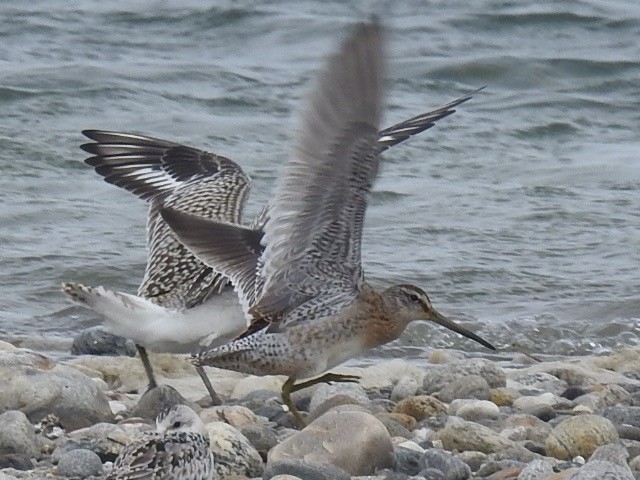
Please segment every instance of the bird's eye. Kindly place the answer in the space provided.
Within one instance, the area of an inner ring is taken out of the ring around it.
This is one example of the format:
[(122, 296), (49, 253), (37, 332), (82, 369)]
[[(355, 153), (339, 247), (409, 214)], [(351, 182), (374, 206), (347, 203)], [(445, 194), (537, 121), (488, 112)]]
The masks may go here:
[(419, 302), (420, 299), (419, 299), (418, 295), (414, 294), (410, 294), (409, 297), (412, 302)]
[(181, 422), (179, 421), (177, 421), (173, 423), (172, 427), (173, 429), (177, 429), (180, 428), (181, 424)]

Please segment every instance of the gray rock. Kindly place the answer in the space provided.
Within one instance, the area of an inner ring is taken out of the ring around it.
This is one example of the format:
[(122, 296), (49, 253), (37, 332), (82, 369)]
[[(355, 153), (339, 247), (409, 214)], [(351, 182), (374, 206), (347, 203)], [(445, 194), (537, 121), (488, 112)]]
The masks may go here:
[(130, 340), (110, 333), (98, 328), (86, 330), (77, 335), (74, 339), (71, 348), (72, 355), (103, 355), (126, 356), (135, 356), (137, 350), (134, 343)]
[(0, 456), (0, 469), (7, 468), (11, 468), (22, 471), (27, 470), (31, 470), (35, 467), (35, 463), (31, 457), (21, 454), (5, 454)]
[(529, 372), (524, 374), (511, 376), (510, 380), (517, 384), (512, 386), (517, 389), (523, 395), (536, 395), (549, 392), (559, 396), (560, 395), (567, 390), (568, 386), (567, 382), (545, 372)]
[(420, 383), (414, 377), (410, 376), (404, 376), (399, 380), (393, 388), (392, 392), (390, 397), (392, 401), (397, 402), (407, 397), (411, 396), (415, 396), (420, 386)]
[(465, 375), (467, 376), (454, 378), (451, 382), (446, 385), (438, 392), (433, 395), (437, 398), (448, 403), (456, 399), (469, 399), (488, 400), (490, 397), (490, 387), (487, 381), (482, 377), (478, 375)]
[(0, 480), (18, 480), (18, 478), (12, 475), (7, 474), (3, 472), (0, 472)]
[(515, 446), (515, 442), (512, 441), (499, 435), (489, 428), (473, 422), (461, 421), (462, 422), (448, 424), (445, 428), (438, 432), (438, 436), (442, 443), (445, 449), (450, 451), (455, 450), (464, 451), (471, 450), (486, 453), (491, 453), (506, 449)]
[(113, 416), (106, 395), (93, 380), (74, 368), (59, 364), (45, 356), (34, 352), (23, 350), (0, 351), (0, 411), (19, 410), (25, 413), (31, 422), (37, 422), (50, 413), (56, 415), (67, 431), (85, 427), (103, 421), (113, 421)]
[(275, 431), (273, 428), (266, 425), (248, 425), (240, 429), (240, 432), (248, 439), (251, 444), (266, 462), (267, 453), (279, 442)]
[(613, 406), (602, 409), (599, 413), (604, 417), (608, 419), (617, 425), (620, 424), (626, 424), (640, 428), (640, 406)]
[(90, 450), (82, 449), (78, 449), (67, 452), (60, 456), (57, 468), (59, 475), (67, 477), (84, 479), (93, 476), (101, 475), (103, 469), (102, 462), (99, 456)]
[(144, 393), (131, 413), (131, 417), (138, 417), (153, 421), (155, 420), (160, 412), (168, 410), (177, 405), (186, 405), (193, 409), (200, 410), (192, 403), (187, 400), (173, 387), (166, 385), (162, 385), (149, 390)]
[(24, 413), (20, 411), (9, 411), (0, 415), (0, 454), (23, 454), (30, 458), (38, 457), (40, 453), (39, 443), (34, 428)]
[(351, 476), (342, 469), (330, 464), (324, 464), (301, 460), (302, 459), (282, 459), (268, 464), (262, 477), (263, 480), (268, 480), (275, 479), (279, 475), (292, 475), (305, 480), (350, 480)]
[(395, 471), (409, 475), (416, 475), (424, 468), (420, 465), (419, 461), (423, 454), (422, 452), (414, 449), (401, 446), (397, 446), (393, 448), (396, 461)]
[(428, 468), (421, 471), (420, 471), (418, 475), (426, 480), (445, 480), (445, 474), (441, 471), (437, 469), (433, 468)]
[(353, 476), (370, 474), (377, 469), (392, 466), (394, 460), (391, 439), (384, 425), (372, 415), (364, 412), (331, 410), (316, 420), (303, 430), (294, 434), (272, 449), (268, 456), (268, 464), (275, 461), (291, 458), (321, 463), (328, 463), (341, 468)]
[(412, 432), (399, 422), (388, 416), (376, 416), (383, 424), (389, 433), (391, 437), (401, 437), (409, 439), (412, 438)]
[(74, 431), (70, 433), (67, 439), (62, 441), (53, 453), (51, 459), (54, 464), (57, 463), (62, 455), (73, 450), (80, 449), (85, 449), (93, 451), (100, 457), (102, 462), (113, 462), (120, 452), (123, 446), (129, 443), (134, 439), (139, 437), (143, 431), (149, 430), (153, 427), (147, 424), (143, 424), (125, 423), (121, 424), (99, 423), (90, 427)]
[(636, 480), (633, 474), (627, 463), (628, 453), (624, 446), (611, 444), (599, 447), (593, 454), (587, 463), (577, 472), (570, 476), (567, 480), (600, 480), (604, 479), (627, 480)]
[(361, 385), (357, 383), (335, 383), (331, 384), (320, 384), (311, 397), (311, 401), (309, 407), (309, 411), (312, 412), (332, 397), (339, 396), (346, 396), (352, 398), (354, 403), (364, 406), (370, 405), (371, 403), (365, 391)]
[(518, 476), (516, 480), (542, 480), (548, 477), (554, 473), (553, 468), (549, 461), (544, 459), (536, 459), (526, 465)]
[(495, 419), (499, 417), (500, 411), (497, 405), (487, 400), (458, 399), (450, 403), (449, 410), (449, 414), (458, 416), (466, 420), (475, 421), (482, 419)]
[(433, 448), (424, 452), (419, 461), (420, 469), (432, 468), (441, 471), (444, 475), (443, 480), (467, 480), (471, 475), (471, 469), (465, 462), (445, 451)]
[(504, 371), (489, 360), (483, 359), (465, 359), (465, 360), (453, 362), (442, 365), (436, 365), (428, 369), (423, 381), (423, 393), (430, 394), (440, 391), (451, 384), (458, 379), (471, 376), (478, 376), (483, 378), (492, 389), (506, 386), (506, 375)]
[(210, 438), (211, 444), (211, 448), (215, 457), (215, 469), (219, 477), (222, 478), (233, 475), (245, 475), (251, 478), (261, 476), (264, 469), (263, 460), (259, 453), (242, 433), (230, 425), (220, 422), (206, 423), (206, 428)]

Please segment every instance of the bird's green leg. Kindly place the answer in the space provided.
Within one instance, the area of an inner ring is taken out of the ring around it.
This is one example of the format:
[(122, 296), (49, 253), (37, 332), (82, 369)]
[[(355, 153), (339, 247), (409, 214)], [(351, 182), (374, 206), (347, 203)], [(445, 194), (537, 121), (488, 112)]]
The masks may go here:
[(143, 345), (135, 344), (137, 349), (144, 367), (148, 380), (148, 390), (150, 390), (157, 387), (158, 385), (145, 347), (141, 346)]
[(314, 385), (319, 383), (342, 382), (356, 382), (361, 378), (356, 375), (347, 375), (332, 373), (327, 373), (319, 377), (295, 384), (295, 378), (289, 377), (282, 387), (282, 398), (284, 403), (293, 415), (297, 426), (301, 429), (305, 427), (306, 423), (300, 412), (295, 406), (291, 399), (291, 393)]
[(213, 406), (217, 406), (222, 405), (222, 401), (213, 388), (211, 383), (205, 371), (203, 366), (199, 365), (195, 365), (196, 370), (198, 374), (202, 380), (211, 398)]

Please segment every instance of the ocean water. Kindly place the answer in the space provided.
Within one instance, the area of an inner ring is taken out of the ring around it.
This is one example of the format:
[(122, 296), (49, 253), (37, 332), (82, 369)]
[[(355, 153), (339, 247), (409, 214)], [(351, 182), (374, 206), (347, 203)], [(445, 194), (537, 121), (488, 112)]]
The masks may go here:
[[(607, 351), (619, 345), (638, 345), (640, 312), (640, 4), (634, 1), (464, 1), (344, 2), (280, 1), (77, 1), (50, 0), (43, 2), (2, 2), (0, 10), (0, 339), (41, 337), (63, 340), (100, 321), (95, 315), (69, 303), (60, 292), (60, 282), (72, 280), (134, 293), (142, 277), (145, 261), (145, 204), (130, 194), (104, 182), (83, 161), (81, 129), (94, 128), (146, 134), (213, 151), (236, 160), (254, 180), (246, 219), (251, 219), (267, 199), (287, 152), (298, 109), (315, 71), (355, 22), (379, 14), (388, 29), (389, 59), (386, 126), (435, 107), (479, 87), (487, 87), (430, 130), (387, 151), (368, 211), (364, 233), (363, 260), (369, 281), (378, 286), (411, 282), (427, 289), (435, 307), (502, 347), (559, 355)], [(419, 355), (430, 346), (482, 350), (478, 345), (423, 323), (414, 323), (397, 344), (375, 351), (375, 355)]]

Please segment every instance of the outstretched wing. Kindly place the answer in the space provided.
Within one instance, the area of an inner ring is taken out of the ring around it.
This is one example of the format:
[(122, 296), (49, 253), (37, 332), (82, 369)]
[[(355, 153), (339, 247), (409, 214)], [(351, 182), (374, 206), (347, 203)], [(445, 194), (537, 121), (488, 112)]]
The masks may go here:
[(379, 154), (378, 133), (382, 110), (383, 74), (383, 35), (379, 24), (360, 25), (355, 34), (344, 43), (338, 53), (330, 57), (327, 65), (320, 73), (303, 117), (301, 129), (296, 139), (290, 161), (279, 180), (264, 229), (265, 250), (261, 258), (263, 265), (260, 273), (264, 280), (264, 286), (252, 311), (256, 316), (277, 317), (292, 311), (312, 299), (318, 304), (348, 303), (358, 295), (362, 279), (360, 245), (368, 193), (377, 174)]
[(144, 278), (137, 294), (167, 307), (190, 308), (200, 304), (213, 293), (226, 285), (228, 281), (211, 268), (200, 261), (180, 242), (159, 214), (160, 205), (164, 205), (207, 218), (239, 223), (249, 188), (249, 178), (236, 163), (224, 157), (159, 139), (137, 135), (91, 130), (82, 132), (96, 142), (83, 145), (84, 150), (95, 155), (85, 160), (108, 182), (128, 190), (150, 203), (147, 225), (148, 260)]

